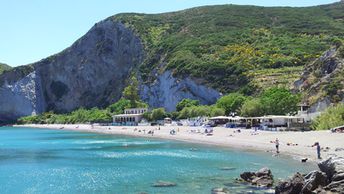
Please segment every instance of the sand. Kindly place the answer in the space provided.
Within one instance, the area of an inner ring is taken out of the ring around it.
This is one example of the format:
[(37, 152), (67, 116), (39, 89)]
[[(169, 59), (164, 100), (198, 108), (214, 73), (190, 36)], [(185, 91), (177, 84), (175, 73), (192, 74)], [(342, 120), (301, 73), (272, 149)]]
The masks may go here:
[[(198, 131), (205, 131), (200, 127), (178, 126), (160, 126), (160, 131), (158, 126), (103, 126), (80, 124), (69, 125), (55, 124), (50, 124), (48, 125), (18, 125), (14, 127), (28, 127), (54, 129), (69, 130), (84, 132), (89, 132), (109, 134), (125, 135), (152, 138), (158, 138), (183, 141), (194, 143), (221, 146), (247, 150), (258, 150), (267, 152), (271, 152), (271, 154), (276, 154), (275, 144), (270, 142), (278, 138), (280, 143), (280, 154), (289, 155), (296, 159), (307, 158), (313, 161), (317, 161), (316, 148), (311, 146), (315, 142), (319, 142), (322, 148), (321, 155), (323, 159), (331, 156), (337, 156), (344, 157), (344, 149), (340, 151), (340, 148), (344, 148), (344, 133), (332, 133), (329, 131), (292, 132), (258, 131), (243, 129), (242, 128), (240, 133), (234, 132), (234, 129), (232, 129), (221, 127), (215, 127), (214, 130), (213, 135), (209, 136), (203, 133), (199, 133)], [(174, 136), (170, 134), (170, 129), (175, 129), (176, 133)], [(154, 130), (154, 135), (148, 134), (149, 130)]]

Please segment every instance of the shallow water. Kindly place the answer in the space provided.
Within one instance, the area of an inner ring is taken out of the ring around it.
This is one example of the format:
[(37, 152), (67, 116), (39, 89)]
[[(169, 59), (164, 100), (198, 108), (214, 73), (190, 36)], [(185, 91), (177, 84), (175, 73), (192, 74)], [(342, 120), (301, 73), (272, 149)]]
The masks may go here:
[[(40, 129), (1, 127), (0, 132), (0, 193), (142, 193), (205, 193), (209, 194), (213, 187), (226, 187), (236, 193), (264, 193), (265, 191), (243, 185), (234, 184), (234, 180), (241, 172), (249, 170), (253, 171), (266, 166), (270, 168), (276, 179), (285, 178), (297, 171), (306, 172), (316, 168), (314, 164), (303, 164), (285, 156), (273, 157), (269, 153), (259, 152), (245, 152), (236, 150), (191, 144), (174, 141), (148, 139), (109, 135), (84, 133), (68, 131)], [(165, 188), (157, 188), (150, 185), (160, 180), (177, 183), (177, 187)]]

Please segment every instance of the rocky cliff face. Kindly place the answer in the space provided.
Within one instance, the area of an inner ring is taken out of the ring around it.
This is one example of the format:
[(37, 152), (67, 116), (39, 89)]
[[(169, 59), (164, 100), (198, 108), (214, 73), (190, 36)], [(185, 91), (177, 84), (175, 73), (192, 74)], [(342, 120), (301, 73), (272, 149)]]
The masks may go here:
[(305, 66), (300, 80), (296, 81), (294, 85), (298, 92), (304, 92), (304, 97), (303, 101), (311, 105), (310, 112), (315, 112), (322, 111), (328, 107), (332, 103), (337, 103), (344, 100), (344, 46), (339, 47), (334, 47), (323, 53), (323, 55), (319, 58), (313, 62)]
[(104, 106), (119, 99), (122, 91), (125, 86), (125, 82), (131, 70), (142, 62), (144, 53), (140, 39), (130, 30), (126, 28), (123, 24), (108, 20), (104, 20), (93, 27), (87, 34), (77, 41), (70, 47), (58, 54), (50, 57), (26, 67), (16, 68), (12, 71), (5, 73), (0, 76), (0, 121), (15, 119), (21, 116), (52, 110), (56, 112), (67, 112), (79, 107), (99, 107)]
[(1, 112), (0, 121), (11, 120), (23, 115), (28, 115), (35, 114), (41, 112), (45, 110), (45, 106), (42, 92), (40, 75), (39, 77), (36, 71), (33, 71), (26, 76), (13, 83), (5, 82), (0, 89), (0, 97), (1, 95), (0, 102)]
[(150, 105), (154, 107), (164, 107), (168, 111), (174, 111), (177, 103), (183, 99), (186, 98), (199, 100), (201, 104), (211, 104), (215, 102), (220, 97), (220, 93), (213, 89), (197, 83), (190, 78), (177, 79), (172, 76), (171, 71), (166, 71), (157, 77), (155, 81), (151, 84), (143, 84), (140, 91), (141, 91), (140, 95), (142, 99)]

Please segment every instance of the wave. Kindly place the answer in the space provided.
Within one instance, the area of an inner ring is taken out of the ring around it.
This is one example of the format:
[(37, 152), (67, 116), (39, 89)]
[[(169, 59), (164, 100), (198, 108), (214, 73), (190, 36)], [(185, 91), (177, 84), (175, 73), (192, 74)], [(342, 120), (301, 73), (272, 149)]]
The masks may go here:
[(177, 158), (198, 158), (202, 157), (191, 153), (184, 152), (180, 152), (162, 151), (141, 151), (139, 152), (121, 152), (111, 153), (105, 152), (99, 153), (100, 156), (106, 158), (122, 158), (137, 157), (156, 156), (172, 157)]

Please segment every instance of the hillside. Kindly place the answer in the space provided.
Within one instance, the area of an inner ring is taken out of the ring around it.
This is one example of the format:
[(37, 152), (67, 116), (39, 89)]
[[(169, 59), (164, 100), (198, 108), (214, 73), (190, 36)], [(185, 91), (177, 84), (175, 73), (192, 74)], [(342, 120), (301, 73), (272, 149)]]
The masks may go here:
[[(267, 69), (267, 73), (280, 68), (290, 67), (296, 69), (316, 59), (323, 52), (329, 48), (336, 36), (341, 37), (344, 33), (344, 3), (302, 8), (287, 8), (283, 7), (269, 8), (250, 6), (244, 6), (230, 5), (201, 7), (172, 13), (152, 15), (136, 14), (121, 14), (111, 18), (116, 21), (120, 21), (135, 31), (142, 38), (147, 54), (146, 60), (140, 67), (141, 75), (144, 81), (149, 82), (155, 81), (155, 72), (162, 72), (166, 69), (172, 70), (174, 76), (181, 77), (190, 76), (201, 79), (210, 86), (223, 92), (227, 92), (239, 89), (257, 77), (250, 72), (258, 70), (262, 73)], [(298, 72), (293, 71), (295, 76)]]
[(323, 53), (323, 55), (316, 60), (309, 64), (305, 66), (302, 74), (300, 79), (295, 83), (295, 87), (298, 91), (303, 93), (303, 102), (313, 105), (313, 111), (323, 110), (327, 107), (332, 103), (344, 102), (344, 45), (337, 45), (337, 47), (333, 47), (327, 51)]
[(96, 24), (82, 37), (70, 47), (57, 54), (27, 66), (19, 67), (0, 75), (0, 119), (14, 119), (20, 116), (50, 111), (61, 112), (68, 112), (80, 107), (103, 107), (118, 100), (130, 76), (137, 76), (140, 83), (140, 97), (152, 107), (164, 107), (169, 111), (174, 110), (176, 103), (185, 98), (199, 99), (202, 104), (211, 104), (224, 93), (238, 91), (251, 95), (273, 85), (282, 85), (292, 88), (293, 84), (300, 76), (305, 66), (319, 57), (336, 42), (341, 41), (344, 34), (344, 2), (334, 4), (302, 8), (280, 7), (268, 7), (225, 5), (200, 7), (176, 12), (160, 14), (121, 14), (110, 17)]
[(4, 71), (9, 70), (12, 68), (6, 64), (2, 63), (0, 63), (0, 74), (4, 73), (2, 72)]

